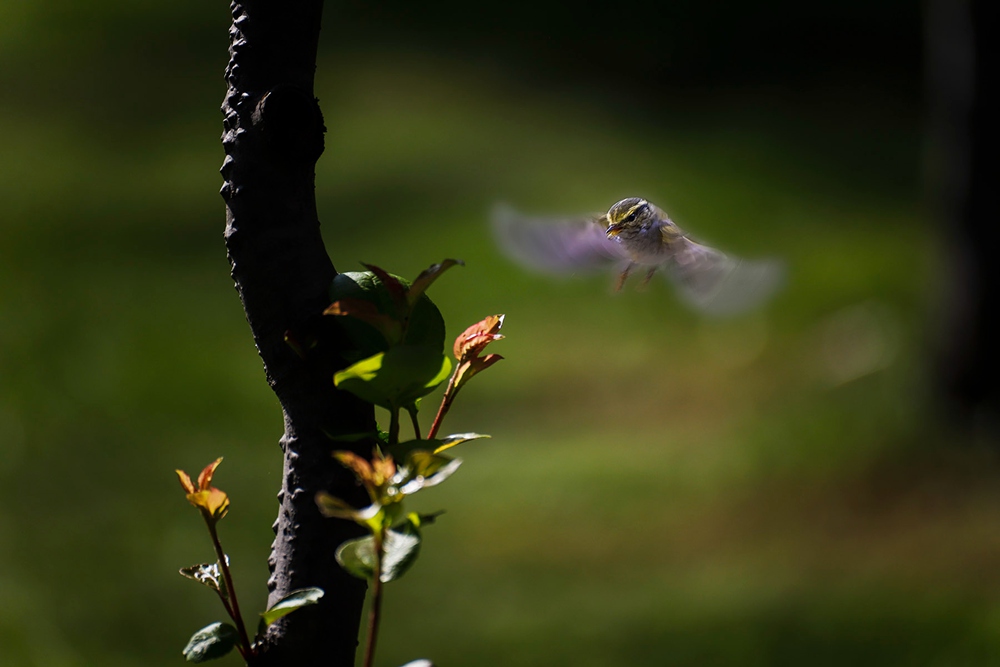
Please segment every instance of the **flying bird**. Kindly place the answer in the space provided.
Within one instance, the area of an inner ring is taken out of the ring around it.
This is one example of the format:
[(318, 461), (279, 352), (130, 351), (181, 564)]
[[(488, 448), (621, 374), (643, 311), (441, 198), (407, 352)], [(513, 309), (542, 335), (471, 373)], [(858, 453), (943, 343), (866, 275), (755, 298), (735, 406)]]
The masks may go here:
[(616, 202), (606, 214), (580, 219), (546, 219), (521, 216), (509, 208), (499, 207), (494, 211), (493, 221), (498, 243), (508, 256), (527, 268), (551, 274), (563, 274), (614, 269), (618, 272), (614, 290), (620, 291), (632, 271), (637, 268), (645, 270), (644, 285), (660, 270), (674, 284), (683, 300), (702, 312), (711, 315), (733, 315), (755, 308), (775, 293), (783, 282), (784, 270), (782, 263), (775, 260), (742, 260), (692, 240), (663, 210), (643, 198), (633, 197)]

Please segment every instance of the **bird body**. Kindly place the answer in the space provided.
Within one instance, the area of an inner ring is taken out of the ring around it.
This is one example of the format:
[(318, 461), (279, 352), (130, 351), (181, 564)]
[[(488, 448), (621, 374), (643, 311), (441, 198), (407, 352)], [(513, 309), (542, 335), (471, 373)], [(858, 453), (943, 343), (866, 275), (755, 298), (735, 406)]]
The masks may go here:
[(671, 279), (684, 299), (703, 312), (717, 315), (734, 314), (752, 308), (774, 293), (784, 277), (781, 264), (772, 260), (750, 262), (732, 258), (719, 251), (694, 241), (661, 209), (642, 198), (632, 197), (616, 202), (606, 214), (579, 220), (546, 220), (526, 218), (503, 208), (494, 215), (494, 224), (499, 242), (508, 255), (525, 266), (550, 273), (561, 273), (594, 270), (614, 266), (618, 269), (616, 292), (622, 289), (632, 269), (638, 266), (647, 269), (644, 286), (660, 268)]
[(659, 265), (682, 249), (685, 234), (676, 224), (672, 222), (664, 211), (642, 199), (630, 198), (617, 203), (611, 208), (607, 214), (598, 220), (598, 224), (608, 223), (605, 232), (606, 238), (618, 242), (634, 264), (645, 265)]

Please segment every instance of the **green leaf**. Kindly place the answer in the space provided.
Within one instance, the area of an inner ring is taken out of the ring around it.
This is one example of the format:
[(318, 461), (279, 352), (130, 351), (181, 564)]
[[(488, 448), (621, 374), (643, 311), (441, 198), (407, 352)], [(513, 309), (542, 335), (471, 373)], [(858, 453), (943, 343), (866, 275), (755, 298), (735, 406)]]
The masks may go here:
[(416, 439), (398, 443), (388, 449), (396, 461), (404, 461), (412, 452), (420, 450), (427, 451), (436, 454), (468, 441), (479, 439), (492, 438), (488, 435), (475, 433), (451, 434), (439, 439)]
[(375, 564), (374, 547), (374, 539), (371, 535), (366, 537), (349, 540), (340, 545), (335, 553), (336, 560), (348, 573), (360, 579), (371, 580), (373, 576)]
[(423, 388), (425, 391), (411, 402), (415, 405), (417, 401), (435, 388), (450, 376), (452, 368), (452, 362), (448, 357), (442, 354), (441, 357), (441, 363), (436, 374), (424, 383)]
[(381, 383), (379, 375), (384, 361), (385, 353), (381, 352), (358, 362), (339, 372), (334, 375), (334, 385), (339, 388), (348, 391), (369, 403), (391, 409), (392, 389), (384, 378), (389, 374), (384, 374)]
[(219, 658), (229, 653), (239, 641), (239, 634), (236, 628), (228, 623), (216, 622), (205, 627), (195, 633), (190, 639), (187, 645), (182, 652), (188, 662), (199, 663)]
[[(398, 319), (407, 313), (400, 315), (397, 310), (397, 303), (381, 279), (372, 271), (339, 273), (332, 282), (329, 292), (330, 303), (345, 299), (357, 299), (374, 303), (380, 313)], [(444, 320), (439, 310), (430, 299), (424, 295), (410, 305), (403, 343), (409, 345), (426, 346), (443, 351), (446, 332)], [(356, 318), (339, 317), (335, 319), (347, 335), (355, 348), (344, 355), (351, 363), (388, 349), (388, 342), (377, 328)], [(389, 274), (394, 281), (408, 289), (409, 282), (397, 276)]]
[(382, 566), (381, 581), (387, 583), (399, 578), (408, 571), (418, 557), (421, 543), (421, 537), (418, 527), (408, 518), (404, 523), (387, 531), (385, 542), (383, 546), (384, 553)]
[(273, 605), (267, 610), (261, 614), (262, 619), (265, 625), (268, 626), (280, 618), (297, 610), (302, 607), (318, 603), (319, 599), (323, 597), (324, 592), (321, 588), (315, 587), (300, 589), (291, 592)]
[(404, 462), (409, 455), (415, 451), (430, 451), (432, 452), (440, 446), (441, 441), (436, 439), (415, 439), (402, 442), (399, 442), (394, 445), (387, 447), (385, 451), (392, 455), (394, 459), (397, 463)]
[(445, 513), (445, 510), (439, 510), (430, 514), (418, 513), (409, 513), (406, 518), (418, 528), (424, 525), (430, 525), (436, 522), (437, 518)]
[(431, 265), (429, 268), (425, 270), (414, 280), (407, 293), (407, 300), (412, 307), (429, 287), (443, 272), (452, 267), (458, 265), (464, 266), (464, 262), (460, 260), (450, 259), (446, 259), (440, 263)]
[(366, 440), (372, 440), (384, 449), (388, 443), (388, 432), (383, 430), (376, 425), (376, 429), (371, 431), (343, 433), (340, 434), (323, 428), (323, 432), (326, 437), (335, 442), (358, 442)]
[(349, 317), (364, 322), (378, 330), (388, 344), (400, 343), (402, 335), (402, 322), (398, 319), (388, 315), (382, 314), (374, 303), (363, 299), (344, 298), (334, 302), (322, 314), (331, 315), (342, 317)]
[(455, 458), (439, 455), (423, 450), (418, 450), (411, 453), (405, 463), (399, 484), (399, 491), (404, 495), (411, 495), (424, 488), (431, 487), (439, 484), (452, 475), (462, 463), (462, 459)]
[(384, 506), (384, 511), (382, 515), (376, 519), (381, 519), (381, 523), (377, 523), (376, 520), (370, 521), (367, 525), (373, 530), (380, 530), (383, 526), (387, 526), (391, 527), (404, 513), (405, 509), (402, 502), (395, 502)]
[[(392, 305), (387, 292), (372, 272), (348, 272), (339, 274), (332, 281), (329, 293), (331, 304), (348, 299), (369, 301), (375, 305), (380, 312), (387, 315), (392, 312)], [(379, 329), (371, 324), (355, 317), (334, 317), (337, 327), (344, 332), (350, 343), (343, 352), (345, 360), (353, 362), (388, 349), (389, 343)]]
[(431, 347), (437, 350), (444, 350), (446, 332), (444, 319), (436, 305), (424, 294), (413, 304), (403, 343), (411, 345), (421, 345)]
[(449, 376), (452, 362), (440, 352), (425, 346), (401, 345), (362, 360), (335, 374), (334, 383), (338, 388), (346, 390), (368, 402), (392, 410), (411, 405), (419, 398), (429, 393)]
[(440, 454), (441, 452), (468, 441), (479, 439), (488, 439), (493, 437), (489, 435), (469, 432), (471, 433), (451, 434), (440, 439), (441, 444), (431, 451), (435, 454)]
[(406, 297), (408, 284), (403, 280), (389, 273), (375, 265), (362, 263), (363, 266), (375, 275), (387, 291), (393, 306), (391, 313), (394, 317), (401, 321), (408, 316), (410, 307)]
[[(415, 522), (410, 516), (405, 521), (387, 531), (383, 546), (382, 570), (380, 579), (384, 584), (399, 578), (411, 567), (419, 554), (421, 538), (418, 526), (419, 518)], [(335, 554), (336, 560), (346, 571), (356, 577), (370, 581), (374, 575), (375, 564), (374, 541), (372, 535), (347, 541), (338, 548)], [(423, 518), (433, 518), (433, 514)]]

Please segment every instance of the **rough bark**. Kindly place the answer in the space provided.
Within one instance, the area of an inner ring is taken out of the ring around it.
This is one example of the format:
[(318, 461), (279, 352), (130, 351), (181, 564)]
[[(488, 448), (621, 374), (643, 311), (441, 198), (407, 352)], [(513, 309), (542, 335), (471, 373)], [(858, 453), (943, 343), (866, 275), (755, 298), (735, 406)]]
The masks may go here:
[(938, 358), (937, 383), (953, 425), (974, 434), (993, 436), (1000, 434), (1000, 315), (1000, 272), (995, 264), (1000, 253), (1000, 209), (996, 192), (998, 136), (997, 125), (1000, 103), (996, 94), (996, 58), (988, 55), (997, 29), (997, 8), (988, 0), (929, 0), (927, 7), (928, 78), (931, 144), (930, 165), (938, 219), (943, 223), (950, 248), (950, 273), (946, 279), (943, 343)]
[[(226, 244), (234, 278), (269, 383), (278, 398), (284, 414), (285, 433), (280, 442), (284, 455), (283, 481), (270, 563), (269, 605), (296, 588), (320, 586), (326, 593), (320, 604), (297, 611), (272, 626), (253, 665), (353, 666), (365, 584), (347, 575), (334, 561), (334, 551), (344, 540), (358, 535), (357, 527), (345, 521), (324, 519), (312, 499), (319, 489), (363, 502), (352, 476), (331, 458), (332, 443), (323, 431), (359, 432), (374, 429), (373, 409), (332, 386), (332, 373), (343, 366), (333, 345), (322, 346), (303, 362), (283, 340), (287, 329), (311, 335), (330, 324), (318, 315), (328, 305), (327, 290), (336, 273), (321, 240), (314, 193), (315, 163), (323, 150), (323, 119), (312, 89), (323, 0), (241, 0), (232, 3), (231, 57), (226, 73), (228, 92), (223, 105), (225, 156), (222, 194), (227, 206)], [(358, 443), (359, 454), (372, 444)]]

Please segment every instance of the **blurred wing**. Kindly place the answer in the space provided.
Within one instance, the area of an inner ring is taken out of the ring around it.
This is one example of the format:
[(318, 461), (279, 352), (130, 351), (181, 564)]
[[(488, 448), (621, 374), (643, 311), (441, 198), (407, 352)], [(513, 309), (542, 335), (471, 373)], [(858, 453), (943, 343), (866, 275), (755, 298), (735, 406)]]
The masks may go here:
[(525, 217), (507, 207), (498, 206), (493, 213), (493, 228), (498, 245), (506, 255), (526, 268), (553, 274), (563, 274), (573, 272), (602, 270), (620, 263), (628, 258), (617, 243), (607, 238), (603, 227), (598, 221), (604, 216), (587, 219), (566, 220)]
[(767, 260), (751, 261), (732, 258), (712, 248), (696, 243), (685, 237), (674, 241), (678, 248), (667, 265), (667, 274), (677, 287), (682, 297), (706, 314), (719, 316), (736, 314), (747, 311), (761, 304), (775, 293), (784, 281), (784, 267), (780, 262)]

